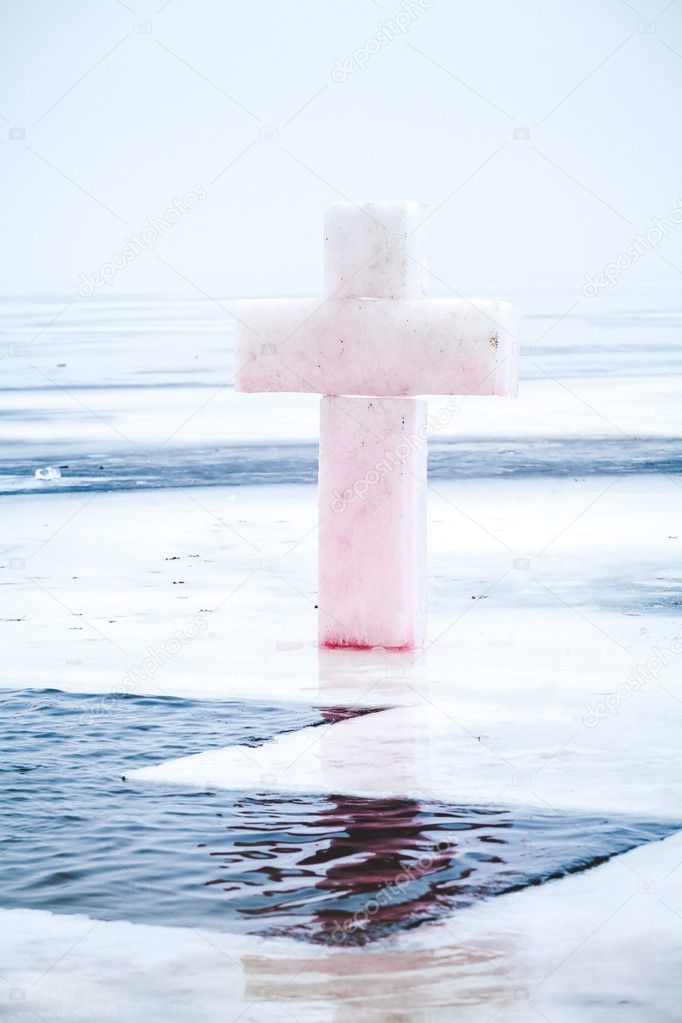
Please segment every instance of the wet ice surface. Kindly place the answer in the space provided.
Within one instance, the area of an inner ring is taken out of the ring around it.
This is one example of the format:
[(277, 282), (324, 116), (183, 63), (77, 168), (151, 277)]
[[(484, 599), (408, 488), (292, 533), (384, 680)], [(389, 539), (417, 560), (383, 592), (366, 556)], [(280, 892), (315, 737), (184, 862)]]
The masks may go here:
[(427, 802), (406, 798), (362, 798), (340, 795), (321, 796), (268, 792), (268, 778), (263, 778), (263, 792), (252, 795), (190, 788), (167, 790), (127, 784), (121, 773), (187, 753), (230, 744), (254, 746), (296, 728), (348, 719), (358, 710), (125, 696), (116, 698), (28, 690), (0, 693), (3, 791), (0, 801), (0, 905), (85, 914), (100, 919), (210, 928), (295, 937), (336, 945), (363, 944), (440, 917), (484, 899), (585, 870), (631, 848), (673, 833), (676, 824), (614, 816), (580, 815)]
[[(34, 470), (36, 457), (0, 462), (0, 493), (94, 492), (203, 486), (237, 486), (276, 483), (312, 484), (317, 482), (318, 446), (302, 442), (297, 444), (240, 446), (232, 444), (221, 447), (169, 450), (153, 453), (132, 451), (124, 454), (72, 455), (58, 466)], [(546, 476), (571, 477), (679, 473), (682, 468), (682, 441), (678, 438), (602, 438), (554, 440), (518, 437), (506, 446), (497, 441), (462, 439), (432, 442), (429, 447), (428, 468), (430, 480)], [(48, 469), (62, 474), (54, 479)]]

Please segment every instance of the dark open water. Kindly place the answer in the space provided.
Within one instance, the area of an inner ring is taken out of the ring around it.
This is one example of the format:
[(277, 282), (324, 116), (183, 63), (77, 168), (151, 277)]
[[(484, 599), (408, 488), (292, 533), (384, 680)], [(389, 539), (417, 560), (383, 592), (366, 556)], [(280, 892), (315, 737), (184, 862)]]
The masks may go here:
[[(111, 491), (176, 487), (275, 484), (316, 484), (318, 451), (317, 444), (295, 443), (172, 449), (143, 454), (133, 451), (120, 454), (75, 455), (54, 462), (63, 477), (46, 489), (35, 482), (36, 458), (16, 458), (0, 464), (0, 494)], [(517, 438), (512, 443), (477, 439), (430, 442), (427, 467), (431, 480), (539, 476), (576, 477), (679, 473), (682, 469), (682, 442), (679, 438), (569, 439)]]
[(262, 704), (147, 697), (76, 695), (51, 690), (1, 691), (0, 904), (138, 922), (278, 934), (331, 944), (362, 944), (449, 913), (475, 901), (584, 870), (630, 848), (671, 834), (678, 826), (667, 822), (519, 811), (503, 807), (458, 806), (409, 800), (286, 794), (268, 791), (268, 778), (257, 794), (133, 785), (122, 778), (132, 769), (181, 755), (231, 744), (255, 746), (284, 731), (338, 720), (355, 712), (343, 708), (281, 707)]

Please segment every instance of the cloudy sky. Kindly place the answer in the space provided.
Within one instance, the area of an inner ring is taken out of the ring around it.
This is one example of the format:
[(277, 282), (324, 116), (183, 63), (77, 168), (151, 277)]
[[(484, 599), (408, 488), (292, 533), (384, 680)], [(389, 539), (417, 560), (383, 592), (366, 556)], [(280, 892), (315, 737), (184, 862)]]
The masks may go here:
[[(448, 295), (448, 287), (581, 286), (585, 273), (595, 274), (682, 201), (679, 140), (682, 135), (682, 0), (517, 0), (333, 0), (251, 0), (247, 3), (215, 0), (60, 0), (3, 0), (0, 51), (1, 291), (6, 294), (71, 294), (152, 223), (156, 234), (106, 289), (106, 294), (221, 295), (316, 293), (321, 287), (320, 206), (336, 199), (415, 199), (429, 202), (434, 291)], [(626, 281), (676, 281), (682, 268), (682, 227), (672, 230), (633, 266)], [(196, 188), (203, 197), (191, 209), (167, 217)]]

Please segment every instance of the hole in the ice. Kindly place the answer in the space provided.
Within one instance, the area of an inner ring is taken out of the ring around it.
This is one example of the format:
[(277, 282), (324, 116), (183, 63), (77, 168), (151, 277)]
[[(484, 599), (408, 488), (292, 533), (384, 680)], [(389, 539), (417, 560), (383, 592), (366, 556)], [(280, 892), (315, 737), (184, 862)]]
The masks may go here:
[[(96, 697), (33, 691), (0, 696), (3, 714), (2, 767), (5, 781), (0, 798), (0, 816), (4, 817), (0, 851), (0, 904), (81, 913), (97, 918), (278, 934), (338, 945), (360, 945), (448, 914), (474, 902), (588, 869), (619, 853), (677, 830), (675, 823), (418, 802), (410, 799), (376, 799), (263, 792), (255, 795), (201, 790), (188, 792), (127, 785), (119, 780), (120, 770), (230, 743), (255, 745), (292, 728), (340, 721), (357, 712), (354, 708), (277, 707), (263, 704), (174, 700), (132, 696), (108, 702)], [(148, 715), (149, 731), (139, 731), (140, 715)]]

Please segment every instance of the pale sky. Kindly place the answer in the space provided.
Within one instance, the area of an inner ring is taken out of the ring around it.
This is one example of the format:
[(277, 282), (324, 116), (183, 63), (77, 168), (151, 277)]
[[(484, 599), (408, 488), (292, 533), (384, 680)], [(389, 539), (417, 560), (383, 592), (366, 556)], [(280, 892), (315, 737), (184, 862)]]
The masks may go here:
[[(123, 250), (127, 240), (197, 187), (206, 195), (115, 275), (104, 296), (314, 294), (321, 290), (321, 205), (336, 199), (414, 199), (431, 204), (431, 261), (435, 293), (450, 294), (448, 288), (563, 285), (576, 288), (627, 249), (629, 239), (681, 204), (680, 147), (682, 132), (682, 1), (468, 0), (333, 0), (227, 0), (89, 0), (0, 2), (0, 80), (1, 292), (6, 294), (77, 294), (78, 285)], [(641, 279), (675, 283), (682, 265), (682, 225), (635, 263), (617, 284), (622, 289)]]

